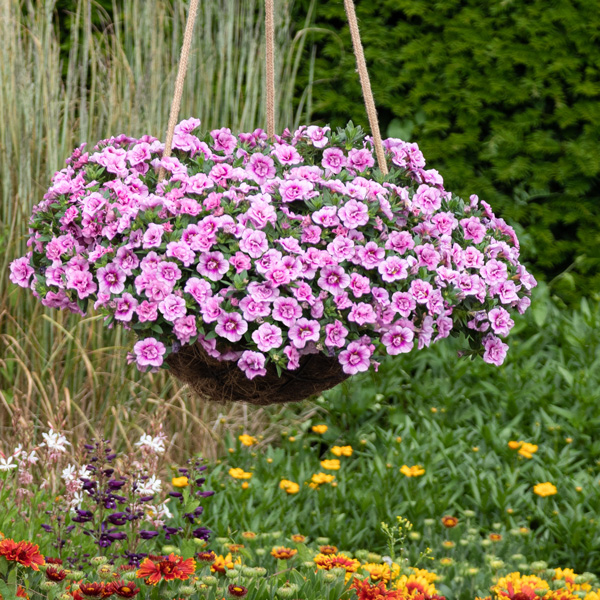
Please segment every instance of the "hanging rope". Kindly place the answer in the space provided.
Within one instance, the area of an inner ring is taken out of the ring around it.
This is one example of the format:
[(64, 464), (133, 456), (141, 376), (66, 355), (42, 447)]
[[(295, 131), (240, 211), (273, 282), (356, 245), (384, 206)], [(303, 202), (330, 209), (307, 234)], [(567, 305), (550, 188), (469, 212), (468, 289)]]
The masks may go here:
[(372, 134), (376, 154), (379, 168), (385, 176), (388, 172), (384, 150), (380, 133), (377, 113), (372, 92), (357, 21), (354, 4), (353, 0), (344, 0), (345, 8), (349, 24), (356, 61), (366, 109)]
[(275, 132), (275, 85), (274, 52), (274, 0), (265, 0), (265, 21), (266, 63), (266, 106), (267, 128), (267, 135), (270, 141), (273, 139)]
[[(184, 38), (179, 61), (178, 71), (175, 84), (175, 90), (170, 112), (166, 136), (165, 149), (163, 153), (163, 158), (170, 157), (172, 152), (172, 146), (174, 131), (180, 108), (181, 101), (186, 73), (193, 32), (196, 19), (199, 0), (190, 0), (190, 6), (185, 27)], [(161, 182), (165, 175), (165, 168), (161, 167), (159, 173), (158, 180)]]

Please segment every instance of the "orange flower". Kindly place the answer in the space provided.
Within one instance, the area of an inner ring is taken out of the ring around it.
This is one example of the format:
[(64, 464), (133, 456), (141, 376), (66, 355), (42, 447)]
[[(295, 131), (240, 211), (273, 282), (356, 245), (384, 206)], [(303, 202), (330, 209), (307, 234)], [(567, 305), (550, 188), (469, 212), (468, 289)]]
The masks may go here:
[(353, 450), (351, 446), (332, 446), (331, 451), (334, 455), (338, 457), (342, 456), (349, 457), (353, 454)]
[(135, 575), (139, 578), (144, 578), (147, 584), (155, 585), (162, 579), (167, 581), (175, 579), (186, 580), (195, 572), (196, 567), (196, 563), (193, 558), (185, 559), (173, 553), (166, 558), (156, 563), (146, 557)]
[(425, 473), (425, 469), (420, 466), (422, 465), (415, 465), (409, 468), (407, 465), (403, 465), (400, 469), (401, 473), (408, 477), (417, 477), (422, 475)]
[(323, 434), (328, 430), (328, 426), (324, 424), (321, 424), (313, 426), (311, 428), (313, 432), (319, 434)]
[(271, 554), (273, 557), (279, 560), (287, 560), (291, 558), (297, 554), (297, 550), (281, 546), (273, 547)]
[(217, 557), (217, 556), (214, 551), (207, 550), (209, 551), (203, 551), (199, 552), (196, 554), (196, 558), (201, 562), (209, 563), (213, 564)]
[(319, 547), (320, 554), (321, 553), (325, 555), (333, 555), (337, 553), (339, 549), (335, 546), (331, 545), (324, 545)]
[(497, 533), (490, 533), (489, 535), (489, 539), (492, 541), (496, 542), (501, 540), (502, 539), (502, 535)]
[(508, 444), (509, 448), (515, 450), (519, 448), (522, 444), (522, 442), (516, 441), (509, 441)]
[(340, 461), (337, 459), (327, 459), (320, 462), (322, 468), (328, 470), (339, 470), (340, 468)]
[(526, 458), (531, 459), (533, 454), (538, 451), (538, 446), (534, 444), (526, 443), (528, 442), (523, 442), (518, 452), (518, 454)]
[(241, 534), (245, 539), (255, 539), (257, 536), (258, 535), (254, 532), (250, 531), (246, 531)]
[(338, 554), (328, 555), (321, 553), (314, 557), (314, 561), (318, 568), (324, 570), (330, 570), (338, 567), (345, 569), (346, 573), (353, 573), (357, 571), (360, 566), (360, 562), (355, 559), (351, 559), (342, 553)]
[(299, 484), (294, 482), (290, 480), (283, 479), (280, 483), (280, 488), (285, 491), (289, 494), (295, 494), (299, 492), (300, 488)]
[(455, 527), (458, 523), (458, 518), (451, 516), (445, 515), (442, 519), (442, 524), (447, 528), (451, 528)]
[(533, 489), (534, 493), (542, 497), (546, 497), (551, 495), (555, 495), (557, 492), (557, 488), (553, 484), (549, 482), (539, 483), (535, 485)]
[(350, 587), (356, 591), (358, 600), (401, 600), (404, 598), (398, 590), (387, 590), (385, 585), (382, 581), (375, 585), (370, 583), (367, 579), (363, 580), (359, 580), (355, 579)]
[(238, 437), (239, 441), (244, 445), (248, 447), (249, 447), (257, 443), (257, 441), (256, 437), (247, 434), (243, 434), (239, 436)]
[(181, 477), (176, 477), (172, 478), (172, 485), (175, 487), (181, 488), (183, 487), (187, 487), (189, 484), (188, 478), (185, 476), (179, 476)]
[(335, 475), (326, 474), (321, 472), (317, 474), (313, 474), (311, 478), (311, 483), (317, 486), (326, 483), (331, 483), (335, 479)]
[(39, 566), (44, 565), (45, 561), (44, 557), (39, 551), (39, 546), (30, 542), (24, 541), (17, 542), (8, 538), (0, 540), (0, 556), (4, 556), (7, 561), (14, 561), (31, 568), (36, 571), (39, 571)]
[(249, 479), (252, 477), (252, 473), (248, 472), (245, 472), (243, 469), (239, 468), (230, 468), (229, 473), (230, 476), (236, 479)]
[(303, 543), (307, 540), (306, 536), (299, 534), (293, 534), (291, 537), (292, 541), (293, 541), (297, 543)]
[[(227, 570), (234, 568), (234, 564), (231, 553), (228, 553), (226, 556), (218, 555), (211, 566), (211, 572), (217, 572), (223, 574), (225, 574)], [(240, 563), (241, 559), (237, 558), (236, 562)]]

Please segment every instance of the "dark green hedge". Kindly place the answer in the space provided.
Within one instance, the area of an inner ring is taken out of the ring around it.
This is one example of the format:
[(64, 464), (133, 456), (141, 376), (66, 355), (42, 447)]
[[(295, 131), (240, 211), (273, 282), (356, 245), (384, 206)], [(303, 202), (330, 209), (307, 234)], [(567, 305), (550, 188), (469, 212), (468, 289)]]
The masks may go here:
[[(600, 236), (600, 188), (598, 178), (600, 167), (600, 0), (359, 0), (356, 7), (383, 132), (419, 142), (430, 167), (440, 170), (449, 189), (465, 196), (474, 193), (489, 201), (506, 219), (525, 228), (521, 235), (525, 256), (534, 263), (535, 274), (543, 274), (563, 296), (571, 298), (599, 290)], [(341, 126), (349, 119), (367, 125), (342, 0), (319, 0), (316, 4), (316, 25), (332, 32), (311, 34), (317, 45), (313, 90), (315, 120)], [(300, 22), (311, 0), (300, 0), (295, 4), (296, 22)], [(305, 61), (302, 86), (309, 81), (309, 60)]]

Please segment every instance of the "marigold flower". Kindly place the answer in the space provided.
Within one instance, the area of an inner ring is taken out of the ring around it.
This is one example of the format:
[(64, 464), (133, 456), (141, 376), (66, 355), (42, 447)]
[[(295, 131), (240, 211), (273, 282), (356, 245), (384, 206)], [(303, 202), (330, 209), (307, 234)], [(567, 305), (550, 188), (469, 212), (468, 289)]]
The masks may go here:
[(39, 566), (44, 565), (45, 561), (44, 557), (39, 551), (39, 546), (30, 542), (24, 541), (16, 542), (8, 537), (0, 541), (0, 556), (4, 556), (7, 561), (12, 561), (17, 562), (36, 571), (39, 571)]
[(179, 476), (181, 477), (176, 477), (172, 478), (172, 486), (180, 488), (187, 487), (189, 484), (188, 478), (185, 476)]
[(442, 520), (442, 524), (447, 528), (451, 528), (455, 527), (458, 523), (459, 521), (457, 517), (445, 515), (441, 520)]
[(315, 425), (311, 428), (313, 432), (319, 434), (323, 434), (328, 430), (328, 426), (324, 424), (318, 424), (320, 425)]
[(291, 558), (299, 552), (295, 549), (279, 546), (277, 547), (273, 547), (271, 551), (271, 555), (275, 558), (279, 560), (287, 560)]
[(295, 494), (299, 492), (300, 488), (299, 484), (296, 483), (292, 481), (284, 479), (280, 483), (280, 488), (285, 491), (289, 494)]
[(431, 598), (436, 597), (438, 593), (433, 583), (427, 577), (417, 573), (415, 573), (408, 575), (401, 575), (395, 582), (395, 587), (405, 596), (412, 597), (423, 596), (426, 598)]
[(257, 444), (257, 438), (253, 436), (247, 434), (243, 434), (239, 436), (238, 437), (239, 441), (245, 446), (249, 447), (253, 445)]
[(353, 450), (352, 446), (332, 446), (331, 451), (335, 456), (339, 457), (343, 456), (348, 457), (352, 456)]
[(292, 541), (296, 542), (297, 543), (302, 543), (306, 542), (306, 536), (299, 534), (293, 534), (291, 537)]
[(375, 584), (371, 584), (367, 579), (363, 580), (355, 579), (349, 589), (355, 589), (357, 596), (357, 600), (402, 600), (404, 598), (398, 590), (387, 590), (386, 585), (382, 582)]
[(538, 451), (538, 446), (536, 445), (525, 442), (523, 442), (518, 452), (518, 454), (526, 458), (531, 459), (533, 454)]
[(321, 467), (328, 470), (339, 470), (340, 468), (340, 461), (337, 459), (326, 459), (320, 462), (321, 466)]
[(409, 467), (407, 465), (403, 465), (399, 471), (407, 477), (416, 477), (421, 476), (425, 473), (425, 469), (420, 465), (416, 465)]
[(167, 581), (175, 579), (186, 580), (195, 572), (196, 564), (194, 558), (184, 559), (172, 552), (168, 557), (156, 563), (149, 558), (145, 558), (135, 575), (139, 578), (144, 578), (147, 584), (155, 585), (163, 579)]
[(336, 546), (330, 545), (323, 545), (319, 547), (319, 551), (321, 554), (328, 555), (334, 555), (338, 552), (338, 548)]
[(555, 495), (557, 492), (557, 488), (553, 484), (549, 482), (539, 483), (535, 485), (533, 489), (534, 493), (542, 497), (546, 497), (551, 495)]
[(248, 472), (245, 472), (243, 469), (239, 468), (230, 468), (229, 473), (230, 476), (236, 479), (249, 479), (252, 477), (252, 473)]
[(313, 474), (311, 478), (311, 482), (317, 486), (326, 483), (331, 483), (335, 479), (335, 475), (326, 474), (321, 472), (317, 474)]

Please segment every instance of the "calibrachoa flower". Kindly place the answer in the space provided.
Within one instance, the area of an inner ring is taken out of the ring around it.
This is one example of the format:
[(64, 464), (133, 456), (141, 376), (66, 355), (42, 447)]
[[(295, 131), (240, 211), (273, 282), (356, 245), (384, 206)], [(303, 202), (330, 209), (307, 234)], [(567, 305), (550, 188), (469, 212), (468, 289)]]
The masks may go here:
[[(119, 324), (140, 336), (129, 357), (141, 371), (156, 370), (183, 344), (201, 343), (216, 359), (234, 361), (249, 379), (266, 375), (269, 364), (297, 370), (303, 355), (321, 352), (337, 357), (344, 372), (350, 375), (376, 368), (382, 358), (423, 348), (454, 333), (466, 333), (473, 343), (469, 353), (481, 355), (488, 364), (501, 365), (509, 348), (503, 339), (514, 325), (512, 314), (526, 310), (535, 280), (519, 261), (519, 246), (514, 231), (475, 195), (465, 201), (446, 191), (437, 171), (425, 169), (425, 161), (417, 146), (392, 138), (383, 142), (391, 174), (381, 178), (376, 170), (372, 144), (357, 127), (334, 132), (328, 127), (307, 126), (275, 137), (272, 143), (257, 133), (234, 134), (226, 128), (199, 134), (200, 120), (190, 119), (177, 125), (171, 158), (163, 158), (164, 144), (147, 134), (139, 140), (123, 135), (102, 141), (85, 153), (79, 147), (58, 174), (31, 216), (27, 254), (11, 262), (9, 278), (14, 284), (31, 289), (44, 305), (84, 314), (90, 302), (105, 318), (108, 326)], [(156, 175), (162, 165), (168, 176), (159, 183)]]

